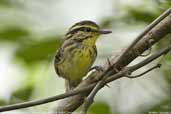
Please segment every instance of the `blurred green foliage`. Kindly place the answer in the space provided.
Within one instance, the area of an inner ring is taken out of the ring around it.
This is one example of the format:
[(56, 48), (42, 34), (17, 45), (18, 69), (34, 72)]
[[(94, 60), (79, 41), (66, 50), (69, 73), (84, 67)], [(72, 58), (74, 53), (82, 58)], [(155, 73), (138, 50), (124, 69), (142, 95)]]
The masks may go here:
[(28, 64), (31, 64), (36, 62), (45, 60), (46, 61), (52, 60), (57, 49), (61, 43), (61, 38), (60, 40), (57, 36), (55, 40), (55, 38), (43, 38), (46, 40), (36, 41), (35, 41), (31, 43), (21, 44), (16, 52), (16, 58), (17, 58), (23, 61)]
[[(42, 40), (37, 40), (37, 38), (30, 38), (30, 34), (29, 31), (25, 30), (24, 28), (18, 27), (7, 27), (4, 29), (0, 30), (0, 41), (3, 42), (3, 41), (17, 43), (18, 45), (18, 47), (15, 54), (15, 58), (18, 60), (22, 60), (24, 62), (28, 65), (30, 65), (33, 63), (34, 63), (45, 60), (49, 61), (52, 60), (57, 49), (61, 43), (62, 41), (63, 40), (59, 38), (61, 37), (55, 36), (49, 36), (41, 39), (44, 39)], [(12, 43), (11, 45), (13, 45)]]
[(144, 2), (142, 2), (142, 3), (135, 6), (128, 5), (124, 6), (124, 10), (126, 13), (123, 17), (123, 21), (126, 21), (128, 23), (132, 22), (136, 23), (138, 22), (149, 23), (151, 22), (163, 12), (170, 7), (171, 7), (171, 2), (168, 0), (144, 0)]
[(169, 0), (153, 0), (153, 3), (156, 4), (156, 8), (161, 9), (159, 10), (163, 11), (171, 7), (171, 1)]
[(9, 26), (5, 28), (0, 31), (0, 41), (4, 41), (17, 42), (22, 39), (27, 37), (28, 35), (29, 37), (29, 32), (23, 28), (14, 26), (9, 27), (11, 26)]
[(24, 102), (22, 101), (28, 101), (30, 98), (34, 89), (35, 85), (36, 84), (30, 83), (26, 83), (28, 84), (25, 84), (12, 93), (10, 100), (10, 103), (14, 104), (12, 103), (22, 102), (20, 101)]
[(171, 99), (167, 100), (156, 106), (152, 108), (143, 114), (155, 113), (159, 113), (160, 114), (161, 113), (166, 114), (170, 114), (171, 110)]
[(153, 21), (160, 13), (161, 12), (155, 12), (146, 10), (145, 11), (143, 7), (146, 7), (143, 5), (139, 5), (141, 6), (133, 7), (129, 6), (125, 7), (125, 10), (128, 12), (126, 16), (125, 14), (126, 17), (124, 17), (125, 21), (131, 22), (129, 21), (133, 22), (132, 21), (136, 22), (140, 22), (149, 23)]
[(90, 108), (88, 114), (112, 114), (110, 109), (109, 105), (103, 102), (95, 102)]
[(7, 104), (4, 100), (0, 100), (0, 106), (7, 105)]
[(3, 6), (7, 7), (11, 6), (11, 0), (0, 0), (0, 6)]

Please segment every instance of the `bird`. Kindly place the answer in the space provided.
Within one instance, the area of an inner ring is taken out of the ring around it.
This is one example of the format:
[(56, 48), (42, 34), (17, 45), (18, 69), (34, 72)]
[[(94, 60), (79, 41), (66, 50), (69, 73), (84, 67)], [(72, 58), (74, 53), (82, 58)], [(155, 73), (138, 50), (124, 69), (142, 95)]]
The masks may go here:
[(64, 35), (64, 40), (60, 47), (58, 49), (55, 56), (54, 64), (55, 70), (58, 76), (61, 77), (65, 79), (65, 85), (66, 91), (69, 91), (74, 89), (82, 80), (90, 70), (95, 60), (96, 60), (97, 54), (96, 42), (100, 35), (107, 34), (111, 33), (112, 31), (105, 29), (100, 29), (99, 24), (98, 26), (95, 22), (88, 20), (85, 20), (78, 22), (69, 28), (68, 32)]

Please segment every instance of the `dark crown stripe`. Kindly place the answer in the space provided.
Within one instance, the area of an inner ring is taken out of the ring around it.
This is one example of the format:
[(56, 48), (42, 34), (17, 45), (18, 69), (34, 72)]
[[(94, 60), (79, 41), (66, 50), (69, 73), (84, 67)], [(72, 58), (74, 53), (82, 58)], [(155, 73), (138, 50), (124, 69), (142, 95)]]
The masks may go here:
[(88, 25), (98, 28), (100, 27), (94, 22), (90, 21), (86, 20), (88, 21), (82, 21), (77, 23), (70, 28), (70, 30), (76, 26), (82, 25), (80, 26), (84, 25)]
[(97, 30), (90, 27), (78, 27), (80, 28), (76, 28), (68, 32), (66, 35), (71, 34), (73, 34), (77, 32), (78, 31), (85, 31), (86, 33), (86, 29), (89, 29), (88, 33), (89, 32), (97, 32)]

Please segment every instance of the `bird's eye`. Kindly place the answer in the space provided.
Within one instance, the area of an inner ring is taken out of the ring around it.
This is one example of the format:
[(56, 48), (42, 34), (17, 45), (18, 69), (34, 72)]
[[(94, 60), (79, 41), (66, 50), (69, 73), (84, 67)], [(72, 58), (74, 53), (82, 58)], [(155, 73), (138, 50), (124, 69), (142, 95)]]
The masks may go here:
[(86, 32), (90, 32), (92, 30), (89, 28), (85, 28), (84, 32), (85, 31)]

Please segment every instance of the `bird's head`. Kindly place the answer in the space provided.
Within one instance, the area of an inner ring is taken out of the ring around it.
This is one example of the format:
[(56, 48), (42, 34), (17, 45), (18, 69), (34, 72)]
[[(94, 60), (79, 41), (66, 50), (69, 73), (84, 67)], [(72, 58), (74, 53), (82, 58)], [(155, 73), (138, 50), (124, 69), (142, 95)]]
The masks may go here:
[(66, 35), (68, 38), (72, 38), (76, 40), (84, 41), (88, 40), (86, 41), (90, 41), (90, 43), (93, 42), (91, 43), (95, 43), (95, 42), (99, 35), (106, 34), (112, 33), (111, 32), (110, 30), (100, 29), (100, 28), (95, 22), (89, 21), (85, 20), (87, 21), (82, 21), (75, 24), (70, 28)]

